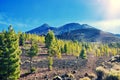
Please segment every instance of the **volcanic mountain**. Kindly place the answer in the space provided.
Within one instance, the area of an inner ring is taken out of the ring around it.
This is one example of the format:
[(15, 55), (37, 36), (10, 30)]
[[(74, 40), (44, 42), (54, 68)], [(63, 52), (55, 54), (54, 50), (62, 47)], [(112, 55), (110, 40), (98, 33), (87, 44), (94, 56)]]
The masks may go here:
[(93, 27), (87, 24), (71, 23), (67, 23), (69, 24), (66, 24), (60, 27), (52, 27), (47, 24), (44, 24), (41, 26), (26, 32), (27, 33), (35, 34), (40, 35), (46, 35), (49, 30), (52, 30), (55, 34), (57, 38), (67, 40), (73, 40), (73, 41), (75, 40), (80, 41), (95, 42), (116, 42), (120, 41), (120, 38), (114, 34), (112, 33), (106, 32)]

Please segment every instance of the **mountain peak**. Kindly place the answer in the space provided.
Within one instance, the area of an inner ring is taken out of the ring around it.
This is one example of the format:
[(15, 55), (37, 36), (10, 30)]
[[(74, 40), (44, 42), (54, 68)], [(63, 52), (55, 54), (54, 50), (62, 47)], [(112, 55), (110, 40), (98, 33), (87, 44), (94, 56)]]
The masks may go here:
[(46, 23), (45, 23), (40, 27), (45, 27), (49, 28), (50, 26)]
[(45, 24), (42, 25), (38, 27), (26, 32), (27, 33), (36, 34), (40, 35), (44, 35), (48, 33), (47, 32), (50, 30), (54, 30), (53, 31), (57, 28), (52, 27), (45, 23)]
[(80, 26), (80, 24), (78, 23), (68, 23), (64, 25), (61, 27), (68, 26), (66, 27), (71, 27)]
[(93, 27), (87, 24), (82, 24), (83, 28), (93, 28)]

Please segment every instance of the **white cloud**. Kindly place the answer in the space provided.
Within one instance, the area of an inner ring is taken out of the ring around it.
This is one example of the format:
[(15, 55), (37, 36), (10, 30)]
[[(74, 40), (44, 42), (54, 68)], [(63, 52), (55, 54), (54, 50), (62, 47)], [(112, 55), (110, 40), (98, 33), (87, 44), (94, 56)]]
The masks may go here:
[(105, 31), (115, 33), (119, 33), (120, 35), (120, 0), (91, 0), (93, 3), (93, 5), (96, 4), (95, 7), (96, 5), (95, 12), (96, 10), (95, 14), (98, 14), (98, 17), (101, 17), (101, 20), (97, 21), (99, 20), (95, 21), (91, 21), (83, 22), (89, 24), (90, 25), (98, 28)]
[(105, 19), (116, 19), (120, 18), (120, 0), (94, 0), (96, 2), (97, 1), (97, 4), (100, 4), (100, 9), (103, 10), (102, 16), (103, 14), (104, 18)]
[(29, 28), (27, 27), (30, 26), (25, 23), (21, 22), (20, 23), (18, 19), (12, 18), (8, 16), (4, 13), (0, 13), (0, 25), (4, 25), (5, 26), (1, 26), (0, 29), (0, 30), (5, 29), (3, 28), (10, 26), (8, 25), (12, 25), (14, 28), (14, 30), (15, 28), (17, 32), (19, 30), (23, 30), (27, 28)]
[(105, 31), (114, 33), (119, 34), (120, 34), (120, 19), (115, 19), (111, 20), (104, 20), (100, 21), (88, 22), (86, 22), (92, 26), (96, 26), (95, 27)]

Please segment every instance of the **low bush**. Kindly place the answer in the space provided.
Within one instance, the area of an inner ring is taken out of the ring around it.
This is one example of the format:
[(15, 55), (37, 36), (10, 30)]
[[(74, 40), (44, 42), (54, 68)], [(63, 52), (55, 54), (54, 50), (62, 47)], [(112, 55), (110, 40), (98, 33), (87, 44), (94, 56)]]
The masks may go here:
[(106, 80), (120, 80), (120, 71), (118, 71), (113, 69), (111, 70), (110, 71), (108, 75), (107, 74)]
[(97, 76), (97, 80), (101, 80), (105, 79), (106, 75), (108, 72), (108, 70), (107, 70), (101, 66), (99, 67), (97, 67), (96, 70)]
[(74, 79), (76, 77), (71, 73), (66, 74), (69, 76), (67, 77)]
[(63, 79), (59, 76), (56, 76), (52, 79), (55, 80), (61, 80)]
[(118, 70), (113, 69), (109, 70), (106, 69), (102, 67), (98, 67), (96, 68), (97, 76), (97, 80), (120, 80), (120, 71)]
[(31, 73), (35, 73), (36, 70), (33, 66), (30, 71)]
[(82, 78), (78, 79), (80, 80), (92, 80), (90, 78), (86, 77)]

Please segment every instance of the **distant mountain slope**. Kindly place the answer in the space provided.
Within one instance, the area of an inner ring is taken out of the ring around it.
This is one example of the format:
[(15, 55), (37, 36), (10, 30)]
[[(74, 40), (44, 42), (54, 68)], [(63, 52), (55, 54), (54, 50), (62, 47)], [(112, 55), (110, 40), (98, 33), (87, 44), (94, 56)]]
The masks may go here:
[(42, 26), (38, 27), (26, 32), (27, 33), (35, 34), (42, 35), (46, 35), (49, 30), (56, 31), (57, 29), (57, 28), (49, 26), (48, 24), (43, 24)]
[(61, 34), (66, 32), (70, 32), (70, 31), (79, 29), (92, 28), (92, 27), (86, 24), (79, 25), (81, 24), (77, 23), (68, 23), (70, 24), (66, 24), (58, 28), (58, 33)]
[(120, 37), (120, 34), (114, 34), (118, 37)]
[(47, 30), (51, 30), (54, 31), (55, 35), (57, 35), (67, 32), (74, 30), (81, 29), (90, 28), (92, 27), (86, 24), (79, 25), (81, 24), (78, 23), (70, 23), (68, 24), (67, 24), (57, 28), (49, 26), (48, 24), (44, 24), (41, 26), (26, 32), (27, 33), (36, 34), (40, 35), (44, 35), (49, 31)]
[(85, 28), (87, 29), (83, 29), (73, 30), (74, 31), (64, 33), (60, 35), (57, 35), (58, 38), (68, 40), (73, 40), (74, 41), (75, 40), (80, 41), (95, 42), (116, 42), (120, 41), (120, 38), (116, 37), (114, 34), (102, 31), (98, 29), (92, 28)]
[(26, 32), (27, 33), (35, 34), (40, 35), (46, 35), (48, 31), (48, 30), (52, 30), (59, 39), (70, 40), (84, 41), (95, 42), (116, 42), (120, 41), (120, 37), (117, 37), (119, 36), (111, 33), (105, 32), (101, 30), (95, 28), (86, 24), (82, 24), (82, 25), (78, 23), (68, 23), (70, 24), (66, 24), (60, 27), (56, 28), (57, 27), (52, 27), (47, 24), (44, 24), (41, 26)]

